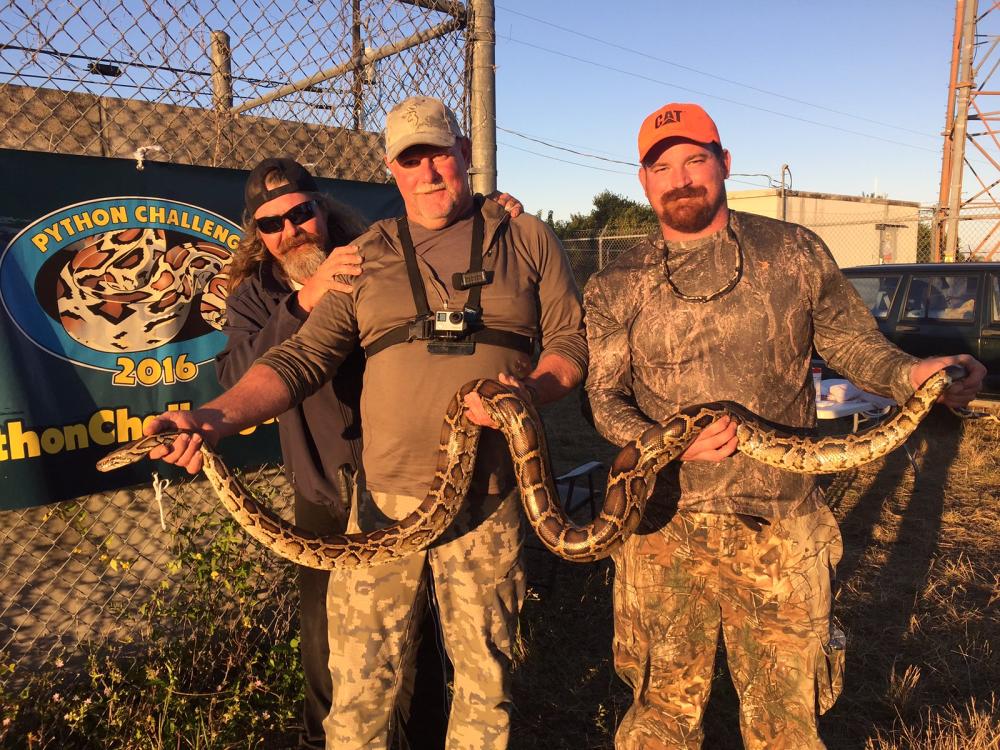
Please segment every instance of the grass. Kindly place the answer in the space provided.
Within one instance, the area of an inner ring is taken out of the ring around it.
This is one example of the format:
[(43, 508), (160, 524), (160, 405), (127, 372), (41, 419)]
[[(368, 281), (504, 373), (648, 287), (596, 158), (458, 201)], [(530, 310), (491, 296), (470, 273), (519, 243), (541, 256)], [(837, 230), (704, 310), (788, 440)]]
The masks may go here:
[[(846, 685), (837, 705), (821, 719), (821, 733), (829, 749), (902, 750), (906, 748), (981, 750), (1000, 747), (1000, 575), (995, 564), (1000, 557), (1000, 426), (993, 422), (961, 422), (946, 412), (932, 414), (910, 440), (917, 451), (917, 480), (902, 450), (870, 466), (826, 481), (828, 498), (841, 525), (846, 551), (838, 572), (835, 614), (848, 636)], [(611, 748), (615, 728), (631, 697), (610, 666), (612, 566), (606, 562), (585, 566), (545, 559), (539, 551), (528, 558), (532, 589), (524, 610), (520, 659), (515, 676), (516, 719), (512, 747), (518, 750)], [(583, 421), (573, 403), (553, 405), (545, 415), (557, 472), (595, 456), (605, 461), (612, 453)], [(725, 750), (740, 748), (736, 696), (720, 657), (712, 696), (706, 714), (706, 748)]]
[[(1000, 557), (1000, 424), (960, 422), (946, 413), (931, 416), (912, 439), (920, 472), (916, 479), (903, 452), (827, 483), (828, 499), (842, 527), (846, 551), (840, 567), (835, 614), (848, 636), (846, 685), (838, 704), (820, 721), (827, 747), (839, 750), (1000, 750), (1000, 574), (995, 563)], [(214, 515), (201, 520), (211, 528), (195, 526), (178, 534), (173, 564), (186, 580), (184, 595), (151, 599), (141, 610), (128, 613), (136, 624), (131, 642), (88, 646), (73, 656), (73, 663), (48, 665), (15, 691), (0, 682), (0, 748), (170, 748), (200, 750), (284, 747), (293, 740), (301, 686), (297, 668), (292, 571), (245, 540), (238, 528)], [(561, 561), (531, 543), (527, 552), (530, 589), (522, 614), (514, 682), (513, 750), (612, 748), (614, 730), (628, 706), (629, 694), (610, 666), (612, 564), (579, 565)], [(550, 447), (557, 472), (595, 458), (608, 463), (615, 453), (586, 423), (573, 396), (545, 411)], [(706, 718), (706, 749), (740, 749), (736, 699), (721, 658)], [(285, 595), (274, 599), (276, 574)]]

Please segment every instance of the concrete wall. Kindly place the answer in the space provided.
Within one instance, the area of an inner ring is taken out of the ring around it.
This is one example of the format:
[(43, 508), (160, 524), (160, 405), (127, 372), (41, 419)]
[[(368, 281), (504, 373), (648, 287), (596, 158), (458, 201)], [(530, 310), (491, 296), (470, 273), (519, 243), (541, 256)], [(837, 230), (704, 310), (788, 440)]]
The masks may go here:
[(149, 151), (146, 158), (151, 160), (247, 170), (265, 156), (290, 155), (311, 167), (316, 176), (382, 183), (390, 181), (381, 159), (382, 150), (380, 134), (264, 118), (240, 116), (193, 108), (6, 84), (0, 86), (0, 148), (122, 158), (129, 158), (142, 146), (160, 146), (161, 152)]

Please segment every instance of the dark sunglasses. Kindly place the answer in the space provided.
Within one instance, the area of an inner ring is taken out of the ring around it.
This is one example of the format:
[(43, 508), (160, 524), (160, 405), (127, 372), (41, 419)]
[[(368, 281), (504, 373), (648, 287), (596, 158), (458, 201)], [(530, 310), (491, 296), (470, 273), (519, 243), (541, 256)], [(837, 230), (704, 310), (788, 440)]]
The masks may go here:
[(278, 216), (267, 216), (256, 218), (255, 223), (260, 233), (271, 234), (282, 231), (286, 219), (296, 226), (303, 224), (316, 216), (316, 208), (313, 201), (309, 200), (293, 207), (283, 214)]

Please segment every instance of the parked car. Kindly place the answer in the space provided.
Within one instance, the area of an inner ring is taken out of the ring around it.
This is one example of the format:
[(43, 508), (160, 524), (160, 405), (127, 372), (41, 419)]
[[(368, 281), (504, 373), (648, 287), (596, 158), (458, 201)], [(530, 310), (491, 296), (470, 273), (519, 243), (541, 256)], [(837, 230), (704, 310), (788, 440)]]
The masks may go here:
[(984, 364), (988, 371), (981, 394), (983, 398), (1000, 399), (1000, 263), (935, 263), (864, 266), (845, 268), (844, 272), (869, 308), (886, 337), (905, 351), (919, 357), (969, 353)]

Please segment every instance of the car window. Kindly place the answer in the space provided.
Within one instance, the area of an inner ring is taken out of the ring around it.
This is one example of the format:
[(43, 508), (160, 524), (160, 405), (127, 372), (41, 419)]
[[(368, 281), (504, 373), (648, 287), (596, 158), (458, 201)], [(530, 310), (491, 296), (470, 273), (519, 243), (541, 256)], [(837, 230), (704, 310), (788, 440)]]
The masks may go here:
[(962, 322), (974, 321), (976, 300), (978, 289), (978, 277), (967, 275), (945, 275), (927, 276), (919, 275), (911, 280), (904, 309), (904, 318), (911, 320), (920, 320)]
[(849, 279), (874, 317), (879, 319), (883, 319), (888, 317), (901, 277), (897, 275), (884, 276), (878, 275), (876, 276), (866, 276), (850, 277)]

